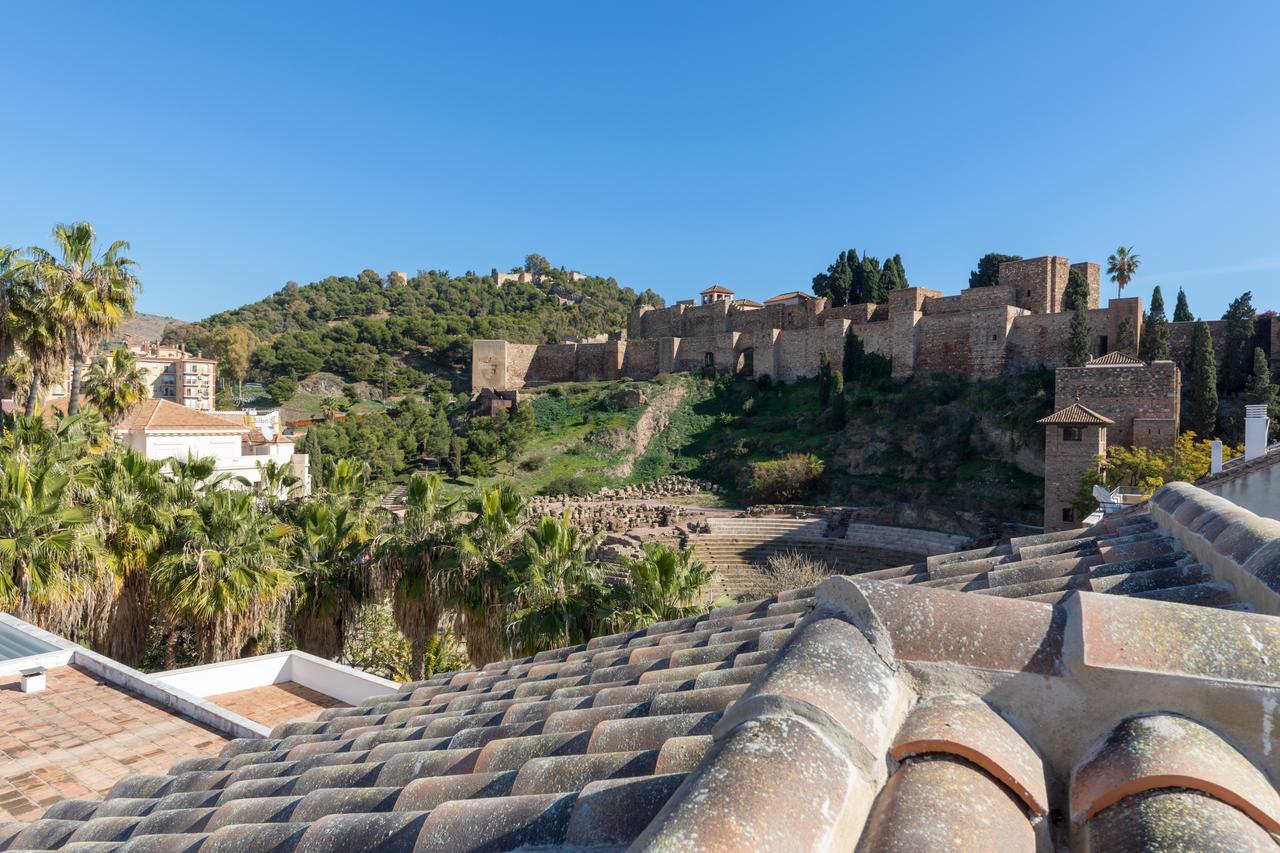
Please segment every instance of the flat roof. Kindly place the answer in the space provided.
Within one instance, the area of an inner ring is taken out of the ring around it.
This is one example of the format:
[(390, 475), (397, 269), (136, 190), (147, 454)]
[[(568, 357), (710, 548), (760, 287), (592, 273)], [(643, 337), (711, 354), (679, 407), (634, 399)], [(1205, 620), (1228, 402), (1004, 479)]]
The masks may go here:
[(289, 681), (207, 696), (205, 700), (264, 725), (273, 727), (281, 722), (314, 721), (325, 708), (349, 707), (347, 703), (295, 682)]
[(163, 774), (174, 762), (192, 756), (216, 756), (229, 738), (72, 664), (48, 669), (43, 692), (21, 693), (18, 673), (0, 676), (0, 822), (15, 820), (29, 821), (39, 818), (48, 806), (65, 799), (103, 797), (119, 779), (138, 773)]

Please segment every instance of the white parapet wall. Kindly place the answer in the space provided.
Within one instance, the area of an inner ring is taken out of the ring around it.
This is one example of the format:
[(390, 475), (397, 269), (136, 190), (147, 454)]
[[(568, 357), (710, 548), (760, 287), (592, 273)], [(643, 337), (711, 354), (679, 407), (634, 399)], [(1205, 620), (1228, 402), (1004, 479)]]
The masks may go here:
[(197, 697), (207, 697), (276, 684), (291, 682), (324, 694), (347, 704), (354, 705), (366, 698), (393, 692), (398, 689), (398, 683), (303, 652), (294, 650), (168, 671), (154, 676), (158, 681)]

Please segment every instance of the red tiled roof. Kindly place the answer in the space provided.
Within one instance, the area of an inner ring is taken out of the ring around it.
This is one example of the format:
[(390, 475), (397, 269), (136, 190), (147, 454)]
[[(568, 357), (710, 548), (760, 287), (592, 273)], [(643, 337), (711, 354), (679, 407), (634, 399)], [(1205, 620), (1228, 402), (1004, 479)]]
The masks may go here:
[(732, 295), (734, 292), (719, 284), (715, 284), (701, 291), (700, 295), (714, 294), (719, 293), (728, 294)]
[(796, 298), (800, 298), (806, 300), (813, 300), (817, 298), (813, 295), (802, 291), (796, 290), (777, 295), (766, 300), (764, 304), (768, 305)]
[(1078, 403), (1073, 403), (1068, 406), (1055, 412), (1048, 416), (1036, 422), (1040, 424), (1046, 424), (1113, 425), (1114, 421)]
[[(1084, 530), (1040, 535), (823, 584), (473, 670), (439, 675), (354, 707), (328, 709), (316, 721), (279, 724), (267, 738), (234, 740), (216, 757), (181, 761), (166, 774), (134, 776), (117, 783), (104, 803), (75, 799), (55, 804), (37, 824), (0, 827), (0, 846), (54, 848), (80, 841), (126, 842), (149, 849), (331, 850), (505, 850), (528, 847), (738, 850), (874, 849), (941, 850), (1129, 849), (1151, 847), (1264, 849), (1280, 813), (1272, 778), (1280, 769), (1265, 723), (1280, 692), (1280, 619), (1242, 611), (1230, 583), (1216, 579), (1147, 513), (1132, 513)], [(1176, 490), (1158, 506), (1173, 512), (1184, 495)]]
[(1097, 357), (1091, 359), (1086, 366), (1131, 366), (1135, 365), (1139, 366), (1146, 365), (1143, 360), (1119, 351), (1113, 351), (1104, 355)]
[(122, 432), (140, 429), (146, 431), (186, 431), (240, 433), (248, 433), (250, 429), (242, 424), (238, 425), (224, 417), (193, 409), (160, 399), (147, 399), (138, 404), (116, 425), (115, 431)]

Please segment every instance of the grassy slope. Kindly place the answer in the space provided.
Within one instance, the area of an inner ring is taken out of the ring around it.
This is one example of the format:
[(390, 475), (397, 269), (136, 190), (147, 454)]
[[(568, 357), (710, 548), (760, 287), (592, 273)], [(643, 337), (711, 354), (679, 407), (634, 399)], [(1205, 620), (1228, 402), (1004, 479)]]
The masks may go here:
[[(827, 493), (813, 496), (816, 502), (866, 504), (928, 500), (933, 505), (963, 510), (988, 509), (1006, 517), (1038, 521), (1043, 480), (1011, 464), (1022, 443), (1033, 457), (1042, 451), (1038, 419), (1050, 411), (1053, 378), (1046, 371), (971, 385), (947, 376), (922, 377), (879, 390), (851, 391), (848, 425), (838, 432), (818, 410), (816, 382), (808, 379), (760, 393), (753, 382), (676, 375), (647, 383), (579, 383), (538, 390), (534, 403), (539, 435), (522, 457), (504, 473), (531, 495), (576, 476), (586, 487), (643, 482), (674, 472), (703, 477), (735, 490), (742, 470), (750, 463), (794, 452), (814, 453), (826, 462)], [(624, 384), (645, 389), (651, 398), (672, 381), (687, 384), (687, 394), (624, 481), (607, 474), (626, 452), (606, 447), (607, 431), (631, 429), (643, 409), (614, 411), (608, 400)], [(731, 490), (731, 498), (743, 503), (747, 497)]]

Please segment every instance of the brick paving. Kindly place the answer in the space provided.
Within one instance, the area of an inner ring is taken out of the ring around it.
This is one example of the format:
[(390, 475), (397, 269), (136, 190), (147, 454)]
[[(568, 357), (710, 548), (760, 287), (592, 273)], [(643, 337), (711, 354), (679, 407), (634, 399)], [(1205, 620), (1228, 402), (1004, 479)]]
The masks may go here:
[(228, 739), (219, 734), (132, 693), (114, 686), (75, 666), (65, 666), (48, 670), (46, 691), (26, 695), (19, 690), (20, 676), (0, 676), (0, 820), (36, 820), (50, 804), (69, 798), (94, 798), (104, 795), (118, 779), (137, 773), (161, 773), (179, 759), (200, 755), (216, 755)]
[(208, 701), (267, 726), (274, 726), (283, 722), (306, 721), (315, 720), (323, 709), (335, 707), (345, 707), (346, 704), (327, 695), (292, 682), (276, 684), (205, 697)]

